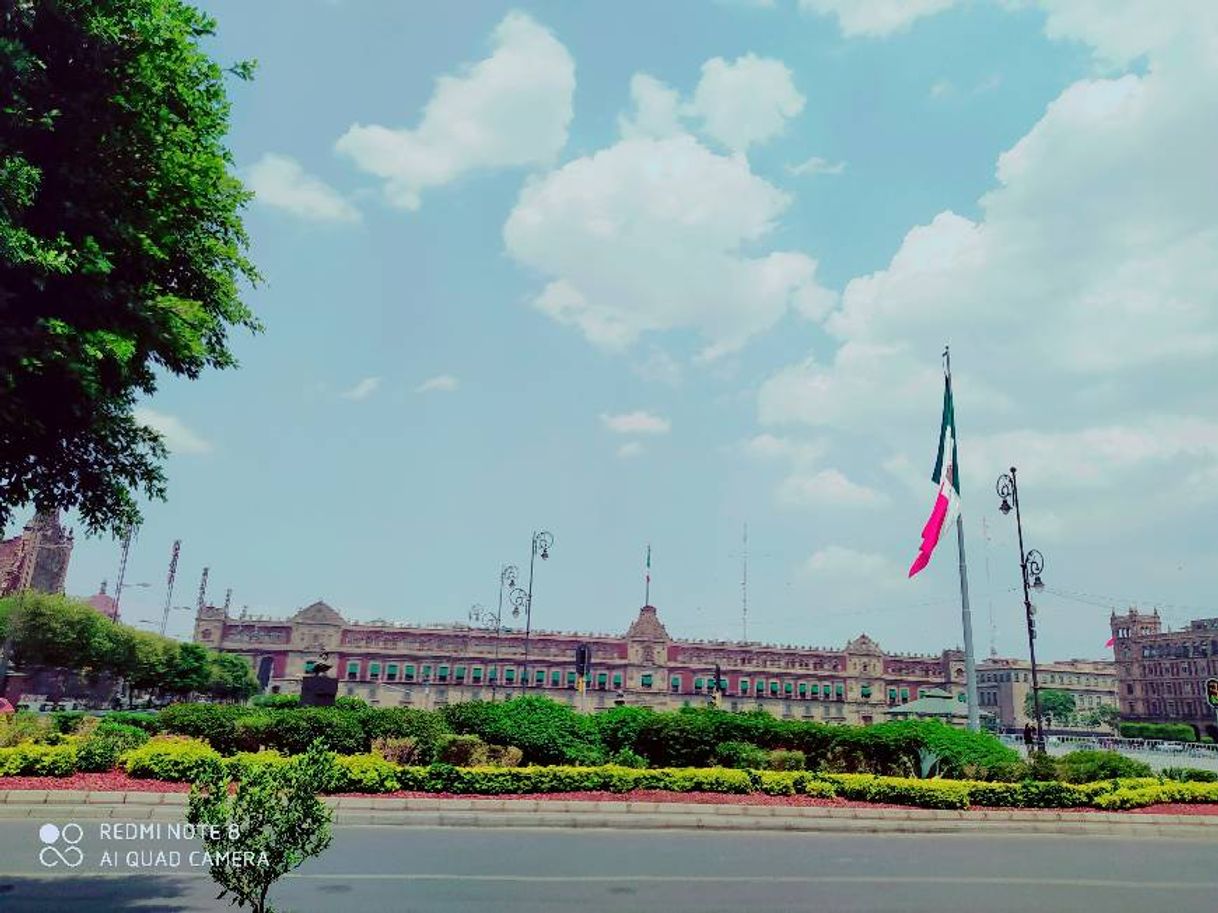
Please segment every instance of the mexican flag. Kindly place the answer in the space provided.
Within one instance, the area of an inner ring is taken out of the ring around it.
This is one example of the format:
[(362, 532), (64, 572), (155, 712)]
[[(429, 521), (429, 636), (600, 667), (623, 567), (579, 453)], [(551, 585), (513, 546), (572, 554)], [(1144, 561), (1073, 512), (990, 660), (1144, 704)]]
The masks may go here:
[(931, 480), (939, 485), (935, 503), (930, 516), (922, 532), (922, 541), (919, 551), (910, 568), (908, 576), (912, 577), (926, 567), (944, 532), (956, 518), (959, 512), (960, 493), (957, 470), (957, 452), (956, 433), (950, 376), (946, 376), (943, 411), (938, 454)]

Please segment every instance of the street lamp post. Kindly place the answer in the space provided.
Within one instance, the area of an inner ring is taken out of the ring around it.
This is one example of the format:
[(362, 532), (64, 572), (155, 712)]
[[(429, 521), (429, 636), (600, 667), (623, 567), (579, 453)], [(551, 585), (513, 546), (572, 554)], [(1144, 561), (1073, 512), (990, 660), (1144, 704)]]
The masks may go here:
[[(555, 541), (553, 535), (547, 531), (535, 531), (532, 536), (528, 586), (527, 590), (524, 595), (524, 604), (526, 620), (526, 625), (524, 651), (524, 677), (523, 688), (528, 689), (531, 685), (529, 662), (529, 654), (531, 630), (531, 606), (533, 595), (533, 587), (535, 560), (539, 555), (544, 560), (548, 559), (549, 551)], [(513, 595), (520, 590), (513, 590)], [(518, 603), (515, 608), (520, 609)]]
[(1036, 549), (1025, 551), (1022, 529), (1021, 513), (1018, 493), (1016, 467), (1011, 467), (1009, 473), (1001, 475), (997, 482), (996, 490), (1002, 500), (999, 508), (1004, 515), (1009, 514), (1013, 506), (1016, 516), (1021, 573), (1029, 648), (1034, 709), (1036, 724), (1036, 749), (1043, 754), (1045, 747), (1035, 647), (1036, 632), (1034, 616), (1035, 609), (1031, 601), (1030, 590), (1041, 591), (1044, 586), (1041, 576), (1044, 565), (1043, 555)]

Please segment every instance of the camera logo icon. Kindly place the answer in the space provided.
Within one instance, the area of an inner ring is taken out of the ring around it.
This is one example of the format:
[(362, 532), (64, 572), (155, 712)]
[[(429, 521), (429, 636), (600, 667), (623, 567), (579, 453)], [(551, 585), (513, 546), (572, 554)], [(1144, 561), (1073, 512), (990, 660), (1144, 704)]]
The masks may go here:
[(39, 861), (45, 867), (52, 868), (62, 865), (69, 868), (75, 868), (81, 865), (85, 856), (78, 845), (83, 838), (83, 830), (80, 825), (73, 823), (66, 824), (62, 828), (52, 823), (44, 823), (39, 830), (39, 838), (42, 844), (39, 854)]

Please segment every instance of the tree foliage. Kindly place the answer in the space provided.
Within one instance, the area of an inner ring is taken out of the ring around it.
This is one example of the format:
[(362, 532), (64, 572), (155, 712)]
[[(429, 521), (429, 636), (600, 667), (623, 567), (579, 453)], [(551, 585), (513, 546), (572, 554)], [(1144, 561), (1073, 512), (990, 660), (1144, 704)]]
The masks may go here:
[[(200, 41), (213, 33), (215, 21), (180, 0), (12, 0), (0, 5), (0, 530), (18, 506), (31, 502), (41, 509), (77, 507), (89, 531), (120, 531), (139, 519), (133, 493), (164, 498), (163, 441), (132, 415), (137, 397), (154, 393), (157, 372), (197, 378), (204, 369), (235, 366), (226, 336), (233, 327), (260, 328), (239, 296), (241, 281), (257, 282), (240, 213), (250, 196), (232, 172), (232, 156), (224, 144), (229, 112), (224, 70), (201, 49)], [(248, 79), (253, 65), (246, 62), (228, 71)]]
[(21, 669), (69, 669), (88, 676), (106, 674), (125, 679), (132, 689), (174, 695), (202, 693), (233, 700), (245, 700), (260, 689), (248, 662), (240, 657), (220, 653), (192, 643), (183, 643), (110, 621), (82, 602), (69, 597), (28, 591), (0, 600), (0, 642), (9, 642), (9, 659)]
[[(1065, 726), (1072, 724), (1076, 708), (1075, 697), (1069, 692), (1053, 689), (1040, 689), (1040, 707), (1042, 718), (1047, 722)], [(1030, 719), (1034, 719), (1035, 711), (1034, 694), (1030, 689), (1025, 698), (1025, 713)]]

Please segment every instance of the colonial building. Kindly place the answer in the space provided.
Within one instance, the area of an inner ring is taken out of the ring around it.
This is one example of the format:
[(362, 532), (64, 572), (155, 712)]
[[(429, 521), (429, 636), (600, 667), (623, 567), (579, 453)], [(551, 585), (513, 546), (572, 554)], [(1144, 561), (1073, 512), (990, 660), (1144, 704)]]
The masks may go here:
[(1132, 609), (1122, 615), (1112, 614), (1110, 621), (1116, 656), (1119, 705), (1123, 721), (1187, 723), (1200, 734), (1218, 738), (1215, 711), (1207, 702), (1205, 682), (1209, 677), (1218, 678), (1218, 618), (1196, 619), (1181, 631), (1164, 631), (1157, 611), (1148, 614)]
[(64, 530), (57, 512), (38, 512), (19, 536), (0, 542), (0, 596), (10, 595), (28, 589), (50, 593), (63, 593), (70, 558), (74, 543), (72, 530)]
[[(1005, 729), (1022, 729), (1026, 722), (1035, 722), (1026, 711), (1027, 696), (1031, 693), (1031, 666), (1027, 659), (992, 658), (978, 663), (978, 698), (981, 711), (992, 713), (1000, 726)], [(1117, 706), (1116, 666), (1112, 661), (1072, 659), (1038, 663), (1037, 669), (1040, 688), (1067, 692), (1074, 697), (1076, 712), (1080, 717), (1103, 706)], [(1081, 724), (1075, 728), (1095, 729)], [(1053, 729), (1067, 728), (1054, 723)]]
[[(298, 694), (301, 681), (323, 658), (340, 680), (340, 694), (356, 695), (376, 704), (428, 707), (472, 699), (498, 699), (528, 691), (544, 694), (593, 711), (620, 702), (666, 709), (716, 700), (727, 710), (762, 709), (782, 717), (858, 723), (883, 722), (890, 707), (906, 704), (932, 689), (944, 689), (959, 700), (964, 700), (964, 660), (961, 651), (947, 649), (936, 655), (888, 654), (864, 634), (840, 648), (673, 639), (652, 606), (644, 606), (623, 635), (544, 631), (488, 630), (461, 625), (407, 625), (351, 622), (320, 600), (285, 619), (227, 615), (224, 609), (207, 605), (196, 614), (195, 642), (247, 657), (267, 690)], [(581, 643), (590, 646), (592, 661), (587, 694), (577, 692), (576, 649)]]

